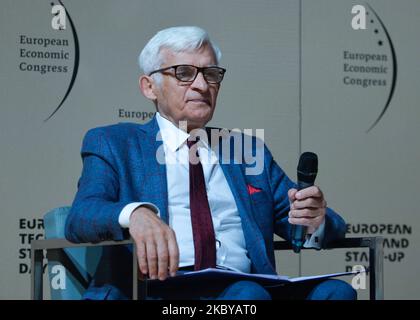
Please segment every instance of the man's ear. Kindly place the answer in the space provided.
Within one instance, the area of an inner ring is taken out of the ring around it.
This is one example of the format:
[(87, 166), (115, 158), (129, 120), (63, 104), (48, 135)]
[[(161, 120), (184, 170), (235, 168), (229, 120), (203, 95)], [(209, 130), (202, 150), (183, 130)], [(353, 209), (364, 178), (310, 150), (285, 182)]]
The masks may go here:
[(154, 88), (156, 84), (155, 84), (154, 80), (150, 76), (142, 75), (139, 79), (139, 86), (140, 90), (145, 97), (153, 101), (156, 101), (157, 98), (154, 92)]

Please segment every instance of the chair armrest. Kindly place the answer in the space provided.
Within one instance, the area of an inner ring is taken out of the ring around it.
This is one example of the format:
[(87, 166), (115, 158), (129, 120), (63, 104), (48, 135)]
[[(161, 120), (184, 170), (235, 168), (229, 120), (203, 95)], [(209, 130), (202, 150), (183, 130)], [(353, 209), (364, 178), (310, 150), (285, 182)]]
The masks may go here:
[[(384, 300), (384, 293), (383, 256), (383, 237), (354, 237), (352, 238), (345, 238), (334, 241), (328, 244), (324, 249), (330, 250), (340, 248), (362, 248), (364, 247), (369, 248), (369, 267), (370, 297), (371, 300)], [(291, 243), (286, 241), (274, 241), (274, 250), (287, 250), (292, 249)], [(302, 248), (306, 250), (314, 248)]]
[[(133, 277), (132, 281), (133, 287), (133, 300), (138, 300), (138, 278), (137, 251), (135, 247), (135, 244), (132, 239), (120, 241), (106, 241), (95, 243), (73, 243), (65, 239), (57, 238), (52, 239), (33, 240), (31, 243), (31, 300), (42, 300), (43, 296), (43, 277), (42, 262), (44, 257), (43, 252), (45, 249), (48, 253), (49, 250), (61, 250), (65, 248), (91, 247), (132, 244), (134, 246), (133, 251)], [(147, 285), (145, 281), (143, 286), (144, 290), (143, 295), (147, 296)]]
[[(329, 243), (327, 247), (323, 248), (324, 249), (348, 248), (371, 247), (382, 247), (383, 241), (383, 237), (353, 237), (349, 238), (345, 238), (333, 241)], [(274, 241), (274, 250), (287, 250), (292, 249), (291, 243), (287, 241)], [(313, 248), (307, 248), (303, 247), (302, 249), (315, 249)]]

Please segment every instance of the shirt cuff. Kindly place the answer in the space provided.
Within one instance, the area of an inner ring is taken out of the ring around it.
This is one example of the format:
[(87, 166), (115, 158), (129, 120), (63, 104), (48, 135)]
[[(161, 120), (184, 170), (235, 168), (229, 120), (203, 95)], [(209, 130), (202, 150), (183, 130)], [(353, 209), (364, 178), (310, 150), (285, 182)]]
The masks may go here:
[(153, 211), (158, 215), (160, 215), (160, 212), (158, 208), (153, 204), (149, 202), (132, 202), (134, 203), (127, 204), (122, 210), (119, 216), (118, 222), (122, 228), (128, 228), (129, 226), (130, 217), (134, 210), (141, 206), (147, 207)]
[(311, 235), (307, 235), (308, 238), (304, 244), (305, 249), (306, 248), (310, 248), (321, 249), (321, 243), (323, 242), (325, 226), (325, 218), (324, 221), (322, 223), (315, 232)]

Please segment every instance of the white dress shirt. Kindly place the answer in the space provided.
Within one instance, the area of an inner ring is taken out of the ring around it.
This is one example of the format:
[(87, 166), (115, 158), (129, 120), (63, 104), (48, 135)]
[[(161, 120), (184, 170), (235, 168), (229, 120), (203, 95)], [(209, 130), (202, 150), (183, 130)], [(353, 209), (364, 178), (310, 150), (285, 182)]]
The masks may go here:
[[(215, 234), (216, 242), (216, 265), (243, 272), (250, 272), (250, 260), (248, 256), (240, 217), (234, 198), (215, 153), (204, 140), (199, 140), (197, 144), (200, 161), (202, 165)], [(186, 141), (190, 135), (177, 127), (172, 122), (162, 117), (157, 111), (156, 118), (160, 129), (165, 155), (167, 181), (169, 225), (175, 232), (179, 249), (180, 267), (194, 265), (194, 245), (190, 213), (189, 196), (189, 151)], [(119, 217), (119, 222), (122, 227), (128, 228), (130, 215), (136, 208), (143, 205), (150, 208), (159, 215), (159, 210), (154, 204), (145, 202), (137, 202), (128, 204), (124, 207)], [(322, 240), (324, 224), (306, 241), (305, 247), (318, 247)]]

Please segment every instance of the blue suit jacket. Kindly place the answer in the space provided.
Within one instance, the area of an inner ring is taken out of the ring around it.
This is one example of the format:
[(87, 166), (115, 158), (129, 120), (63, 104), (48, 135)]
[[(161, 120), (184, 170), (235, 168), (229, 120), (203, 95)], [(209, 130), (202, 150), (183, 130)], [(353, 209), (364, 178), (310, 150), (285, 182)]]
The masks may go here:
[[(162, 141), (156, 139), (159, 128), (155, 117), (148, 123), (143, 125), (126, 123), (92, 129), (85, 135), (81, 153), (83, 161), (83, 168), (76, 196), (66, 223), (65, 237), (72, 242), (97, 242), (110, 239), (117, 240), (128, 238), (128, 230), (120, 227), (118, 220), (121, 211), (128, 203), (141, 201), (154, 203), (160, 210), (162, 219), (168, 224), (168, 203), (166, 173), (166, 165), (157, 163), (156, 150), (162, 145)], [(220, 164), (235, 199), (241, 219), (248, 254), (252, 264), (250, 269), (255, 273), (273, 274), (276, 272), (273, 246), (273, 234), (275, 233), (288, 240), (291, 226), (288, 222), (289, 200), (286, 192), (295, 185), (276, 163), (264, 144), (260, 150), (264, 160), (264, 167), (260, 175), (245, 175), (245, 169), (249, 164), (226, 163), (222, 160)], [(131, 296), (132, 246), (113, 246), (105, 248), (95, 276), (84, 297), (93, 299), (119, 299)], [(344, 237), (345, 225), (344, 220), (328, 207), (326, 216), (325, 235), (322, 246), (335, 239)], [(249, 195), (247, 185), (262, 190)], [(252, 153), (257, 154), (257, 143), (252, 143)]]

